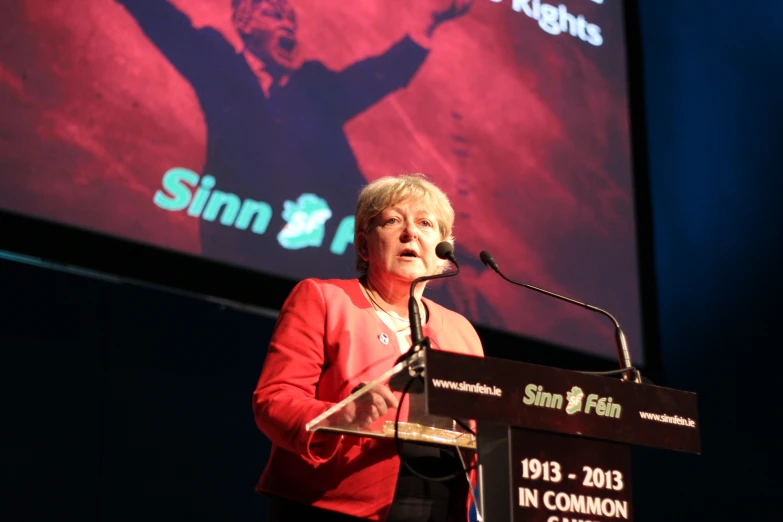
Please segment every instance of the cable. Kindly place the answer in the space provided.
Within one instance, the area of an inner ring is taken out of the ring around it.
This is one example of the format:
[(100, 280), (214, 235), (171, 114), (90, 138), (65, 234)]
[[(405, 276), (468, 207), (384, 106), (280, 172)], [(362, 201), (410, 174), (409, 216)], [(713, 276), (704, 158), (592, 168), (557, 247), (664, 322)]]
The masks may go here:
[[(411, 386), (416, 379), (422, 379), (420, 372), (410, 378), (403, 388), (400, 398), (399, 405), (395, 414), (394, 429), (394, 436), (396, 451), (402, 463), (410, 473), (419, 478), (434, 482), (446, 482), (459, 477), (464, 474), (468, 473), (476, 466), (465, 467), (463, 462), (460, 470), (448, 475), (440, 477), (434, 477), (428, 476), (417, 471), (409, 464), (403, 455), (401, 449), (401, 440), (399, 437), (399, 421), (403, 400), (408, 393)], [(457, 449), (460, 460), (462, 462), (461, 453)]]
[[(459, 450), (459, 446), (455, 438), (454, 442), (462, 467), (465, 471), (465, 476), (468, 483), (469, 492), (474, 504), (476, 511), (476, 517), (478, 522), (484, 521), (479, 508), (479, 503), (475, 493), (475, 489), (470, 479), (469, 471), (476, 468), (475, 466), (467, 467), (463, 458), (462, 454)], [(455, 419), (454, 420), (463, 425)]]
[(578, 371), (578, 373), (601, 376), (609, 376), (619, 374), (624, 374), (630, 371), (634, 373), (638, 377), (641, 379), (640, 371), (635, 367), (626, 368), (608, 371), (602, 371), (598, 372), (594, 371)]
[(460, 420), (455, 418), (452, 418), (452, 420), (464, 429), (475, 437), (477, 436), (475, 432), (472, 428), (468, 426)]

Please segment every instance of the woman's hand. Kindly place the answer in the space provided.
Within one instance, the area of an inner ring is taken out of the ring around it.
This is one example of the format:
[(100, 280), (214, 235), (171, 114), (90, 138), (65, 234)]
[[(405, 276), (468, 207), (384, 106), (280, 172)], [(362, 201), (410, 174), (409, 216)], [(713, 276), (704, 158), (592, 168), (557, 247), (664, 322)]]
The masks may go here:
[(387, 413), (390, 408), (394, 409), (399, 407), (398, 400), (390, 389), (386, 385), (380, 384), (354, 401), (346, 405), (337, 415), (339, 419), (339, 424), (343, 427), (357, 427), (364, 428), (368, 427), (376, 420)]

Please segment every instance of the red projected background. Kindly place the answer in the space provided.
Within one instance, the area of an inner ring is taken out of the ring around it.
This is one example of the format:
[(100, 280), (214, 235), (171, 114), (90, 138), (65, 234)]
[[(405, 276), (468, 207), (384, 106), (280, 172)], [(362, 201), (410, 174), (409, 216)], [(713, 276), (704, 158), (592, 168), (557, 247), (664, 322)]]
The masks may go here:
[[(340, 225), (351, 212), (357, 190), (365, 181), (403, 172), (423, 172), (447, 192), (457, 212), (455, 235), (463, 271), (458, 278), (427, 290), (431, 297), (475, 322), (610, 357), (615, 353), (610, 323), (594, 314), (509, 285), (482, 265), (477, 253), (488, 249), (508, 276), (610, 310), (624, 326), (635, 361), (642, 361), (640, 315), (623, 26), (619, 1), (572, 0), (554, 6), (538, 0), (474, 0), (467, 11), (444, 20), (426, 43), (419, 38), (434, 12), (448, 13), (451, 0), (265, 1), (257, 7), (295, 13), (295, 28), (273, 42), (294, 58), (290, 82), (276, 90), (252, 75), (260, 65), (240, 39), (231, 0), (69, 1), (27, 0), (4, 5), (0, 36), (0, 208), (288, 277), (350, 277), (353, 273), (352, 245), (339, 243)], [(215, 189), (269, 204), (268, 226), (259, 233), (192, 212), (195, 190), (210, 175)], [(279, 238), (286, 224), (283, 204), (308, 191), (324, 199), (331, 212), (319, 240), (293, 247)], [(193, 184), (179, 183), (189, 206), (177, 208), (176, 193), (164, 186), (164, 175), (174, 169), (194, 173)]]

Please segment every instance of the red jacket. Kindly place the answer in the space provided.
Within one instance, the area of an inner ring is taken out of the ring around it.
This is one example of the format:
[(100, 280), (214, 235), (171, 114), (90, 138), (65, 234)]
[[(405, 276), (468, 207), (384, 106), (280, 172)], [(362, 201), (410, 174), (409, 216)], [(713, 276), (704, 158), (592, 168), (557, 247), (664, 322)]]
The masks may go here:
[[(254, 411), (257, 425), (273, 444), (270, 457), (256, 490), (314, 506), (372, 520), (384, 520), (392, 502), (400, 464), (393, 441), (372, 438), (308, 433), (305, 424), (348, 395), (358, 384), (373, 380), (392, 367), (400, 354), (396, 336), (377, 315), (362, 291), (358, 280), (327, 280), (307, 279), (297, 285), (287, 299), (280, 313), (254, 396)], [(430, 339), (432, 348), (478, 356), (483, 355), (480, 339), (471, 324), (464, 317), (424, 298), (429, 316), (422, 333)], [(376, 421), (393, 420), (395, 409)], [(457, 520), (467, 521), (467, 507)], [(388, 343), (380, 342), (381, 333), (388, 336)]]

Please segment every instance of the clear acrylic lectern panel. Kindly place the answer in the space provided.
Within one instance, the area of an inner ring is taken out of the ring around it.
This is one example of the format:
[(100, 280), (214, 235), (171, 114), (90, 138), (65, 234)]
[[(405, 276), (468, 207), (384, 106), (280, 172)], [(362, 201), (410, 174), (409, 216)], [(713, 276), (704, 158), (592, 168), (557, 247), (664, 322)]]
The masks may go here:
[(385, 385), (395, 391), (398, 398), (403, 390), (407, 392), (401, 404), (400, 418), (397, 424), (398, 438), (404, 441), (447, 446), (476, 451), (476, 437), (469, 431), (461, 427), (454, 419), (426, 414), (425, 395), (420, 379), (411, 381), (423, 367), (424, 351), (420, 350), (396, 365), (378, 378), (365, 384), (343, 400), (309, 422), (306, 426), (307, 431), (324, 431), (339, 434), (349, 434), (368, 437), (394, 439), (396, 409), (389, 409), (389, 413), (365, 428), (346, 422), (347, 413), (361, 401), (366, 401), (368, 393), (376, 386)]

